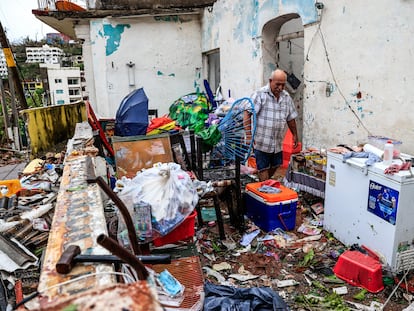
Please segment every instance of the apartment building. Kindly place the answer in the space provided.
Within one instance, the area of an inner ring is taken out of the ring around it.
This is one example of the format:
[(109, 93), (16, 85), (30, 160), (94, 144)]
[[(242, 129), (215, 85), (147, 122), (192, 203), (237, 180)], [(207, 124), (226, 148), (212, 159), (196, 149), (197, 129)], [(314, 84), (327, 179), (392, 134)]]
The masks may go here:
[(0, 51), (0, 78), (6, 78), (8, 75), (8, 70), (7, 66), (6, 61), (3, 50), (1, 48)]
[(56, 105), (67, 104), (72, 103), (84, 99), (84, 95), (82, 89), (83, 84), (82, 79), (82, 75), (81, 71), (79, 67), (62, 67), (58, 64), (40, 64), (40, 66), (47, 69), (47, 73), (49, 85), (49, 93), (50, 105)]
[(41, 47), (26, 47), (26, 63), (36, 63), (55, 64), (59, 64), (64, 54), (63, 50), (57, 47), (52, 47), (46, 44)]

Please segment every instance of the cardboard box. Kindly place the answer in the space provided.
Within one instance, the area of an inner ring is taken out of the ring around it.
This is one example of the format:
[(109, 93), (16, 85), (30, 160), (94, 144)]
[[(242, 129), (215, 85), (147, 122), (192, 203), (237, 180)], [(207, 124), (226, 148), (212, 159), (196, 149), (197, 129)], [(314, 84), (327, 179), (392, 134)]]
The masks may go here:
[(246, 214), (258, 227), (267, 232), (271, 231), (277, 228), (280, 228), (287, 231), (294, 229), (296, 220), (296, 211), (298, 198), (298, 194), (292, 189), (282, 186), (278, 187), (282, 192), (273, 194), (261, 192), (258, 189), (262, 186), (262, 182), (258, 182), (254, 183), (246, 184), (246, 191), (244, 196), (246, 208)]

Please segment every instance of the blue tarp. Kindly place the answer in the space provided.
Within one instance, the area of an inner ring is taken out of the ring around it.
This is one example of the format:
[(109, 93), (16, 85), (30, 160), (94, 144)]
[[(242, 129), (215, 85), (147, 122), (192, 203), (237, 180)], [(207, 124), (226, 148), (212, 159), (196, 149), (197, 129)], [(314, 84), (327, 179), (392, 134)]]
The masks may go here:
[(145, 135), (148, 125), (148, 98), (145, 93), (143, 88), (140, 88), (133, 91), (129, 94), (122, 100), (120, 105), (116, 114), (115, 125), (115, 136), (126, 136)]

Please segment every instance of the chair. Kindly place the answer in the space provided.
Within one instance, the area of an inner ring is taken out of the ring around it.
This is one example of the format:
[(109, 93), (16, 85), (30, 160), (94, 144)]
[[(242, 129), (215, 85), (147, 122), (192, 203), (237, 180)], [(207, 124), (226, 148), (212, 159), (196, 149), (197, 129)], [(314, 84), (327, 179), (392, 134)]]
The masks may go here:
[(174, 133), (170, 133), (169, 137), (172, 151), (173, 157), (174, 162), (180, 164), (182, 169), (186, 171), (191, 171), (192, 169), (192, 165), (191, 160), (188, 154), (187, 150), (182, 133), (183, 132), (176, 132)]
[[(203, 225), (203, 220), (201, 211), (201, 207), (209, 201), (213, 201), (213, 206), (215, 210), (219, 232), (220, 239), (225, 239), (225, 235), (223, 219), (220, 207), (220, 202), (224, 196), (227, 206), (231, 224), (241, 231), (244, 229), (244, 221), (243, 212), (239, 209), (242, 205), (240, 179), (240, 159), (236, 156), (234, 168), (225, 167), (211, 168), (205, 168), (202, 164), (208, 162), (208, 152), (203, 152), (203, 141), (201, 137), (197, 136), (190, 132), (190, 139), (192, 147), (191, 158), (193, 162), (193, 168), (196, 175), (199, 180), (211, 180), (215, 190), (208, 193), (203, 196), (196, 207), (198, 215), (198, 221), (199, 225)], [(224, 178), (222, 174), (226, 174), (231, 173)], [(234, 204), (233, 195), (236, 204)]]

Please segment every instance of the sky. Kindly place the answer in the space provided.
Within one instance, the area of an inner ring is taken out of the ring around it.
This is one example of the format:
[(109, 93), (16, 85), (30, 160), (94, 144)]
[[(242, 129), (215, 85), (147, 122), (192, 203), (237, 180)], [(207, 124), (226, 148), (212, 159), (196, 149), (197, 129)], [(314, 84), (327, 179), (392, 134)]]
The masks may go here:
[(45, 38), (47, 33), (56, 33), (57, 31), (46, 24), (43, 23), (32, 14), (32, 10), (38, 8), (38, 0), (0, 0), (0, 21), (10, 43), (19, 42), (28, 37), (33, 40), (41, 40)]

